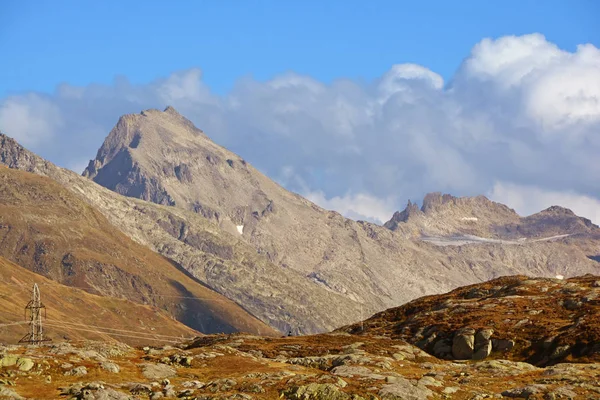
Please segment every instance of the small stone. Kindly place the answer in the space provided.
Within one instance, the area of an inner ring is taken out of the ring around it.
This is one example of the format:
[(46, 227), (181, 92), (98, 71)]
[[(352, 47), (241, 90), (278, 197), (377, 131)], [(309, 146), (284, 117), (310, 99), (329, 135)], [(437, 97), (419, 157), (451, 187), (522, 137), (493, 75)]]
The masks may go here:
[(336, 385), (342, 388), (346, 387), (349, 384), (346, 381), (341, 378), (338, 378), (336, 382)]
[(64, 375), (69, 376), (74, 376), (78, 377), (82, 376), (87, 375), (88, 372), (85, 366), (81, 366), (74, 368), (69, 371), (65, 372)]

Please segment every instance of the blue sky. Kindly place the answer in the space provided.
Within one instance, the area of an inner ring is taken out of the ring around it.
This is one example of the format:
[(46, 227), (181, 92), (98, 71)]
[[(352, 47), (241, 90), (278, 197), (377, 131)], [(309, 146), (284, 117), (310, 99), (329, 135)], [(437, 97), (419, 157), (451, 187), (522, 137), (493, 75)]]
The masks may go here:
[(50, 1), (0, 0), (0, 130), (56, 164), (81, 173), (121, 114), (172, 105), (218, 143), (232, 150), (279, 183), (326, 208), (336, 210), (352, 218), (384, 222), (409, 199), (419, 202), (427, 192), (439, 191), (460, 196), (484, 195), (513, 207), (521, 214), (530, 214), (552, 205), (563, 205), (600, 224), (600, 23), (600, 0), (445, 1), (225, 1)]
[(0, 46), (3, 56), (0, 65), (0, 96), (31, 90), (51, 92), (62, 82), (78, 85), (112, 82), (116, 75), (125, 75), (132, 83), (144, 83), (178, 70), (199, 67), (203, 70), (204, 80), (213, 92), (226, 93), (238, 78), (250, 75), (259, 80), (266, 80), (281, 72), (290, 71), (311, 76), (325, 82), (341, 77), (370, 81), (381, 75), (394, 64), (410, 62), (422, 65), (449, 79), (473, 46), (483, 38), (539, 32), (563, 49), (573, 50), (578, 43), (598, 44), (600, 40), (600, 2), (591, 0), (555, 1), (471, 1), (311, 1), (113, 1), (10, 0), (0, 2)]

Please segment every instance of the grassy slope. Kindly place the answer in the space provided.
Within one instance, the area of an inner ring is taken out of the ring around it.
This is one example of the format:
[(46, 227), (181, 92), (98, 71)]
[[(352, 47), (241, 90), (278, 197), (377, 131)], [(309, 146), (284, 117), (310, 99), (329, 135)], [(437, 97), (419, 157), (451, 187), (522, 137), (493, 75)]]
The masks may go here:
[(134, 242), (112, 226), (101, 214), (62, 186), (48, 178), (12, 169), (0, 168), (0, 255), (5, 257), (27, 268), (64, 284), (88, 289), (92, 292), (115, 297), (123, 297), (139, 303), (153, 305), (167, 311), (182, 322), (195, 329), (205, 332), (220, 332), (243, 331), (255, 333), (271, 334), (275, 332), (245, 311), (238, 305), (208, 288), (179, 269), (173, 262)]
[[(43, 304), (46, 306), (46, 316), (43, 320), (49, 324), (45, 329), (47, 337), (57, 341), (67, 338), (73, 339), (116, 340), (134, 345), (149, 344), (158, 344), (174, 339), (161, 336), (186, 337), (198, 335), (195, 331), (173, 319), (169, 314), (153, 307), (137, 304), (129, 300), (93, 295), (82, 290), (65, 286), (43, 277), (0, 257), (0, 324), (7, 324), (24, 321), (24, 307), (31, 298), (31, 290), (33, 283), (37, 283), (40, 289)], [(4, 326), (0, 327), (0, 340), (7, 343), (16, 343), (28, 331), (28, 325)], [(128, 336), (102, 334), (84, 331), (75, 328), (94, 330), (95, 328), (72, 324), (84, 324), (124, 330), (133, 332), (115, 331), (113, 332)], [(61, 327), (49, 325), (63, 325)]]

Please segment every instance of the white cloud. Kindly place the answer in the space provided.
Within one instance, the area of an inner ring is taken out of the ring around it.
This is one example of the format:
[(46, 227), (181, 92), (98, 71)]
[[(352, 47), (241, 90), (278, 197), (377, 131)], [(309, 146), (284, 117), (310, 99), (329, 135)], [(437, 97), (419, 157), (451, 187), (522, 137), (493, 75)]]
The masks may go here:
[[(447, 87), (439, 75), (423, 66), (412, 64), (396, 64), (380, 78), (368, 83), (342, 79), (326, 84), (307, 76), (287, 72), (263, 83), (247, 77), (240, 80), (228, 94), (221, 96), (211, 93), (197, 67), (145, 84), (133, 85), (124, 77), (117, 77), (113, 84), (81, 87), (63, 84), (50, 96), (28, 93), (0, 99), (0, 129), (50, 160), (67, 167), (80, 168), (85, 158), (91, 158), (121, 114), (172, 105), (216, 141), (234, 151), (290, 189), (310, 196), (322, 206), (362, 218), (384, 221), (409, 198), (417, 201), (428, 191), (442, 191), (460, 195), (474, 195), (509, 187), (511, 182), (519, 187), (535, 187), (559, 200), (571, 201), (582, 196), (594, 202), (600, 195), (600, 51), (592, 45), (582, 45), (572, 52), (562, 50), (539, 34), (483, 40), (473, 48)], [(588, 206), (578, 208), (584, 216), (596, 218), (594, 208)], [(504, 182), (499, 189), (495, 182)]]
[(463, 67), (464, 71), (471, 78), (495, 81), (504, 88), (518, 86), (530, 73), (550, 67), (567, 52), (562, 51), (555, 45), (549, 42), (540, 33), (521, 36), (507, 36), (494, 40), (488, 38), (484, 39), (473, 48), (470, 57), (466, 59)]
[(569, 191), (561, 192), (541, 189), (534, 186), (526, 186), (507, 183), (497, 182), (488, 194), (489, 198), (493, 200), (507, 205), (514, 209), (521, 215), (527, 216), (554, 205), (559, 205), (570, 209), (578, 215), (587, 217), (596, 224), (600, 224), (600, 201), (599, 199)]
[(571, 136), (579, 135), (583, 132), (577, 128), (577, 124), (592, 124), (600, 121), (600, 50), (590, 45), (580, 46), (575, 54), (561, 52), (562, 59), (560, 63), (555, 63), (540, 73), (536, 80), (532, 82), (525, 99), (528, 113), (542, 125), (542, 129), (555, 130), (576, 128), (572, 131), (566, 133)]
[(11, 132), (18, 141), (27, 146), (33, 146), (45, 144), (54, 136), (62, 125), (62, 120), (60, 110), (52, 101), (33, 93), (23, 96), (10, 98), (0, 103), (0, 130), (7, 132)]
[(402, 92), (411, 91), (415, 82), (423, 84), (433, 89), (439, 90), (442, 89), (444, 82), (441, 76), (422, 66), (414, 64), (398, 64), (391, 67), (390, 71), (386, 72), (379, 83), (378, 88), (380, 95), (379, 102), (385, 102), (392, 96), (397, 93)]
[(384, 199), (380, 199), (365, 193), (347, 194), (343, 196), (335, 196), (328, 199), (322, 191), (303, 193), (304, 197), (325, 209), (334, 210), (349, 218), (369, 221), (382, 224), (391, 218), (392, 214), (396, 211), (394, 199), (390, 198)]

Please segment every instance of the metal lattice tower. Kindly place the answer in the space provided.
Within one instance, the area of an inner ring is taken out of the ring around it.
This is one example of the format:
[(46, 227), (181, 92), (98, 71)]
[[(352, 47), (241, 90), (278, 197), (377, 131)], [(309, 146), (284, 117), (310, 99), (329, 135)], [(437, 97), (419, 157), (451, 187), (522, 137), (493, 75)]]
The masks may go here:
[(45, 307), (42, 302), (38, 285), (34, 284), (33, 286), (32, 297), (25, 308), (25, 319), (27, 319), (27, 315), (29, 312), (29, 333), (24, 336), (18, 343), (28, 343), (36, 345), (48, 340), (50, 339), (44, 339), (43, 335), (42, 314), (43, 309), (45, 315)]

